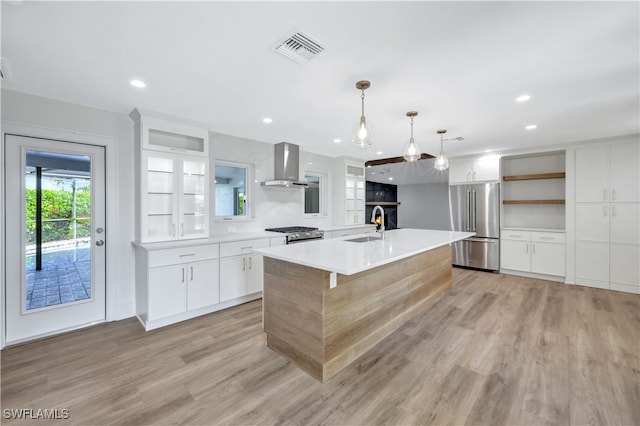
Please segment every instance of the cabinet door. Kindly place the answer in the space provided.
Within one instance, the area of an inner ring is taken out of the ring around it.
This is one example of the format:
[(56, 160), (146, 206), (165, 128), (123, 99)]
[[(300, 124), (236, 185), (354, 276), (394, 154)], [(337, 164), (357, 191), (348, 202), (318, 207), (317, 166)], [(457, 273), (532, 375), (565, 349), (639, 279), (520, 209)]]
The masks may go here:
[(640, 203), (611, 203), (610, 236), (611, 243), (621, 243), (640, 244)]
[(180, 239), (202, 238), (208, 236), (208, 161), (197, 158), (192, 158), (188, 159), (181, 159), (180, 191)]
[(611, 201), (640, 201), (640, 144), (636, 142), (631, 143), (611, 144), (610, 150), (611, 178), (610, 186), (611, 192)]
[(579, 284), (602, 288), (608, 288), (609, 276), (609, 242), (576, 241), (576, 282)]
[(208, 261), (189, 263), (187, 266), (188, 279), (187, 296), (187, 310), (191, 310), (213, 305), (219, 303), (219, 260), (208, 260)]
[(250, 256), (246, 256), (247, 262), (246, 289), (247, 287), (246, 293), (250, 294), (263, 291), (263, 255), (252, 255)]
[(169, 241), (177, 239), (176, 226), (176, 219), (178, 211), (178, 175), (177, 164), (173, 157), (167, 156), (144, 154), (142, 160), (140, 203), (141, 227), (140, 234), (141, 242)]
[(233, 256), (220, 259), (220, 303), (228, 300), (246, 295), (246, 276), (247, 260), (245, 256)]
[(473, 180), (478, 181), (496, 181), (500, 180), (499, 167), (499, 156), (491, 156), (474, 160)]
[(458, 159), (456, 160), (450, 160), (449, 173), (449, 183), (464, 183), (472, 181), (473, 175), (474, 159)]
[(609, 153), (607, 144), (594, 146), (584, 147), (576, 149), (576, 168), (575, 175), (576, 179), (575, 183), (576, 187), (576, 202), (600, 202), (609, 200), (608, 185), (609, 161)]
[(563, 244), (532, 242), (531, 259), (531, 272), (557, 276), (565, 276), (565, 245)]
[(576, 203), (576, 240), (583, 240), (609, 242), (609, 203)]
[(610, 279), (611, 283), (640, 286), (640, 265), (638, 261), (640, 258), (640, 246), (628, 244), (610, 244)]
[(531, 271), (530, 250), (530, 243), (527, 241), (501, 240), (501, 268), (522, 271)]
[(149, 273), (148, 294), (149, 302), (148, 310), (149, 320), (154, 320), (181, 313), (186, 312), (186, 293), (187, 277), (186, 264), (162, 267), (150, 268)]

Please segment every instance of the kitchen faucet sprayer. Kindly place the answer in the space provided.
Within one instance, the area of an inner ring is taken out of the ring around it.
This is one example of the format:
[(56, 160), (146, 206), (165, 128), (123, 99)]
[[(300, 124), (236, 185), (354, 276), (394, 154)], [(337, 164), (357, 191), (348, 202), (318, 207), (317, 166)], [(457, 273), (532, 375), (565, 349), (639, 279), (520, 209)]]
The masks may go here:
[(376, 205), (373, 209), (371, 219), (371, 223), (377, 223), (375, 219), (376, 211), (380, 209), (381, 220), (380, 225), (380, 229), (375, 232), (380, 232), (381, 236), (381, 239), (384, 240), (385, 230), (385, 223), (384, 225), (385, 219), (385, 215), (384, 210), (380, 205)]

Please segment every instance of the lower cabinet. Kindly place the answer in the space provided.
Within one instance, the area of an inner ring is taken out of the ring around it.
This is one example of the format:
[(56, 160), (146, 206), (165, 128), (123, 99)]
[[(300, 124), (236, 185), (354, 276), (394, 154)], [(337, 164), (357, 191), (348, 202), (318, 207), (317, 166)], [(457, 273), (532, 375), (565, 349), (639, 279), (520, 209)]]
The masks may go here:
[(218, 280), (219, 260), (213, 260), (150, 268), (149, 273), (149, 280), (148, 299), (149, 303), (148, 318), (152, 321), (219, 303), (219, 284)]
[(221, 243), (220, 278), (220, 301), (223, 302), (262, 291), (263, 287), (263, 259), (261, 255), (250, 254), (254, 248), (269, 247), (269, 240), (250, 240), (237, 242)]
[(501, 269), (564, 277), (565, 273), (565, 234), (560, 232), (545, 232), (510, 230), (501, 230)]

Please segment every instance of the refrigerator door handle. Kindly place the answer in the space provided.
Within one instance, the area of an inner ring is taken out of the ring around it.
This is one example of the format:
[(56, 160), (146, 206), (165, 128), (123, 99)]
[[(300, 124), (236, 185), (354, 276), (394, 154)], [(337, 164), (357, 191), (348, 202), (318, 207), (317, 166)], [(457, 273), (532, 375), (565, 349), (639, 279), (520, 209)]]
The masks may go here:
[(476, 200), (476, 191), (474, 190), (472, 191), (473, 203), (473, 208), (472, 206), (473, 212), (473, 227), (472, 231), (475, 232), (476, 230), (477, 223), (476, 222), (476, 207), (477, 209)]
[(467, 218), (466, 216), (467, 225), (466, 230), (469, 231), (471, 230), (471, 191), (467, 190), (467, 197), (466, 202), (467, 206)]

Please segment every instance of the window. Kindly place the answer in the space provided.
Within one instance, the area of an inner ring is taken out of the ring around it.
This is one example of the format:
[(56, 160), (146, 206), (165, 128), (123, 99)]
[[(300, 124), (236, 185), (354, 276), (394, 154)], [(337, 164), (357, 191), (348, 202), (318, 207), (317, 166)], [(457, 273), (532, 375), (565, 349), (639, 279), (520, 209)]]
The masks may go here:
[(304, 214), (312, 216), (326, 215), (325, 200), (325, 189), (326, 175), (312, 172), (305, 172), (304, 181), (310, 185), (304, 189)]
[(250, 199), (250, 165), (241, 163), (227, 162), (216, 162), (215, 169), (215, 217), (225, 220), (230, 220), (234, 218), (251, 218), (249, 203)]

